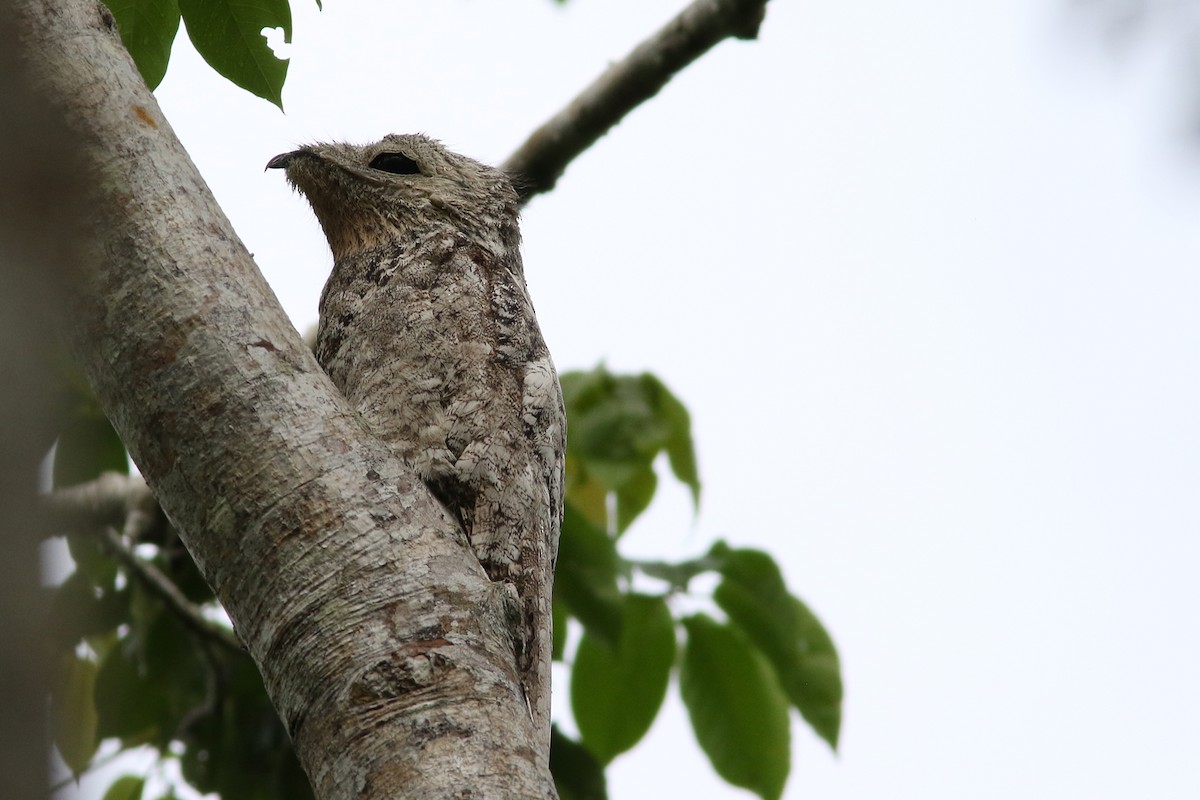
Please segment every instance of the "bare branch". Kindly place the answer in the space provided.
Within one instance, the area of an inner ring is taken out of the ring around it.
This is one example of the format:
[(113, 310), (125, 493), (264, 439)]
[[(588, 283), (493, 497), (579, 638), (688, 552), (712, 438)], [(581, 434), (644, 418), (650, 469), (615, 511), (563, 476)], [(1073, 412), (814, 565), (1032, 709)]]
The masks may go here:
[(679, 72), (725, 38), (754, 39), (765, 14), (767, 0), (696, 0), (661, 29), (639, 45), (621, 61), (612, 65), (568, 105), (536, 130), (504, 163), (503, 168), (513, 177), (524, 203), (537, 194), (551, 190), (570, 162), (591, 146), (637, 106), (654, 96)]
[(104, 526), (99, 531), (99, 536), (104, 546), (117, 561), (137, 580), (164, 603), (188, 629), (208, 640), (239, 654), (245, 653), (242, 643), (233, 632), (206, 618), (200, 610), (186, 598), (180, 589), (166, 576), (151, 563), (137, 556), (128, 546), (123, 539), (112, 527)]
[(58, 529), (87, 530), (105, 526), (118, 527), (135, 542), (159, 514), (158, 504), (146, 483), (139, 475), (124, 475), (114, 472), (106, 472), (93, 481), (57, 490), (44, 497), (44, 503)]

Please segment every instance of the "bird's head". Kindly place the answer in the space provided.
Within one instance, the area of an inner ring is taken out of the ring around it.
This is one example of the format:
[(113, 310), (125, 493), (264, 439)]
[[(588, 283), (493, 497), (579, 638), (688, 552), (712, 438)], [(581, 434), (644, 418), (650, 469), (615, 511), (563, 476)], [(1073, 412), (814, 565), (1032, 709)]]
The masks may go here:
[(308, 199), (324, 230), (336, 260), (391, 243), (402, 242), (443, 229), (458, 229), (496, 248), (516, 246), (518, 198), (507, 176), (499, 170), (447, 150), (442, 144), (421, 134), (390, 135), (373, 144), (359, 146), (341, 143), (313, 144), (271, 158), (266, 167), (284, 169), (289, 182)]

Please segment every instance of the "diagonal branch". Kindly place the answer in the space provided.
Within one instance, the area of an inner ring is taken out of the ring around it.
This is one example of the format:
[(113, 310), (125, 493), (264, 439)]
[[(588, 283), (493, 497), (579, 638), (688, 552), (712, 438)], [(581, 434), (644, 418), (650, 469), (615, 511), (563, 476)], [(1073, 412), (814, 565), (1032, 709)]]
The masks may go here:
[(128, 543), (137, 541), (162, 519), (162, 513), (152, 493), (141, 476), (107, 472), (90, 482), (57, 490), (44, 497), (44, 506), (52, 515), (58, 529), (93, 530), (108, 553), (149, 591), (160, 599), (185, 627), (204, 638), (240, 655), (246, 651), (237, 636), (224, 627), (206, 618), (198, 607), (189, 600), (172, 580), (151, 563), (135, 554)]
[(246, 653), (241, 642), (234, 633), (206, 618), (198, 608), (186, 598), (180, 589), (165, 575), (152, 564), (136, 555), (127, 545), (123, 538), (112, 527), (106, 526), (98, 530), (102, 544), (121, 565), (148, 590), (159, 598), (182, 623), (185, 627), (204, 638), (240, 655)]
[(621, 61), (613, 64), (569, 104), (531, 134), (505, 162), (503, 168), (514, 177), (523, 203), (537, 194), (551, 190), (570, 162), (596, 142), (636, 107), (658, 93), (675, 75), (725, 38), (754, 39), (765, 14), (767, 0), (696, 0), (661, 29), (640, 44)]

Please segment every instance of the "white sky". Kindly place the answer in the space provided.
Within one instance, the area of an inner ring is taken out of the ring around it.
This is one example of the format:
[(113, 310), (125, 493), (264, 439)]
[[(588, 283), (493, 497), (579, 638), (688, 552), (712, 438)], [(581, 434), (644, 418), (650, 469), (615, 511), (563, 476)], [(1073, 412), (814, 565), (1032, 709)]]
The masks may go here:
[[(1200, 377), (1197, 372), (1200, 171), (1175, 134), (1179, 110), (1168, 52), (1138, 51), (1117, 67), (1054, 0), (776, 3), (757, 43), (723, 43), (574, 164), (553, 193), (533, 201), (524, 218), (526, 270), (543, 329), (561, 370), (595, 366), (657, 372), (691, 408), (706, 494), (694, 523), (683, 491), (666, 484), (657, 508), (627, 536), (626, 553), (677, 558), (703, 551), (716, 536), (776, 554), (791, 586), (825, 620), (841, 650), (848, 696), (839, 758), (797, 723), (787, 798), (1200, 798), (1200, 651), (1195, 617), (1200, 609)], [(266, 160), (311, 139), (373, 140), (388, 132), (423, 131), (478, 159), (497, 162), (606, 66), (683, 6), (683, 0), (506, 0), (494, 3), (326, 2), (324, 13), (298, 0), (285, 115), (216, 77), (180, 38), (159, 101), (298, 327), (311, 325), (331, 259), (316, 221)], [(698, 750), (674, 692), (648, 739), (610, 768), (610, 797), (749, 798), (717, 779)]]

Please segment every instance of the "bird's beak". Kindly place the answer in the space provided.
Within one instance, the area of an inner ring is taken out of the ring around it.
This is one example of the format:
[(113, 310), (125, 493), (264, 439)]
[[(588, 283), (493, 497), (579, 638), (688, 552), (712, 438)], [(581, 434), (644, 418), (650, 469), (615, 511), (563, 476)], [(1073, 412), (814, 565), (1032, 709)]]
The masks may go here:
[(281, 154), (274, 157), (267, 163), (266, 169), (287, 169), (297, 158), (313, 158), (319, 160), (321, 159), (320, 155), (309, 148), (302, 148), (297, 150)]
[(285, 169), (289, 164), (301, 151), (293, 151), (277, 155), (269, 160), (265, 169)]

